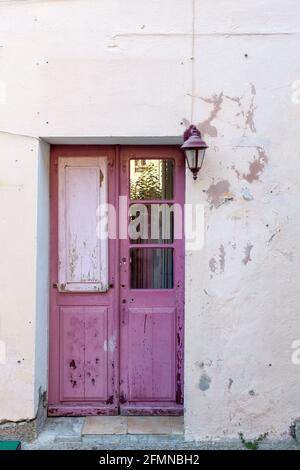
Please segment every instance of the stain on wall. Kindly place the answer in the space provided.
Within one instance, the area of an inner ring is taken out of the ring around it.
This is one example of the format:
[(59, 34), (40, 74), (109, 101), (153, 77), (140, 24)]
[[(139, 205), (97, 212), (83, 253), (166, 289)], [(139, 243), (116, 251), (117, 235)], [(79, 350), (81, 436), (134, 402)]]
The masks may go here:
[(240, 171), (235, 168), (235, 165), (233, 165), (233, 169), (234, 169), (239, 179), (243, 179), (247, 181), (247, 182), (251, 184), (255, 181), (259, 181), (262, 174), (264, 172), (265, 166), (268, 162), (268, 157), (263, 147), (257, 146), (256, 149), (257, 155), (253, 156), (253, 160), (249, 164), (249, 168), (247, 173), (240, 173)]
[(200, 378), (199, 383), (199, 389), (204, 392), (205, 391), (207, 391), (210, 387), (211, 382), (211, 378), (205, 373), (203, 373)]
[(218, 94), (214, 94), (210, 97), (206, 98), (207, 97), (200, 97), (201, 100), (212, 105), (212, 109), (207, 119), (198, 124), (199, 129), (201, 129), (203, 136), (207, 135), (211, 137), (218, 137), (218, 131), (217, 127), (212, 124), (212, 123), (217, 117), (222, 108), (223, 98), (223, 92)]
[(256, 133), (256, 129), (254, 119), (254, 115), (256, 108), (255, 104), (254, 103), (256, 92), (255, 84), (251, 83), (251, 95), (249, 107), (246, 113), (245, 114), (245, 127), (244, 134), (245, 134), (247, 129), (249, 129), (252, 133)]
[(247, 244), (244, 249), (244, 253), (245, 255), (243, 259), (242, 258), (242, 262), (245, 266), (246, 265), (251, 261), (252, 261), (251, 256), (251, 252), (253, 248), (253, 245), (251, 243), (247, 243)]
[(252, 194), (249, 190), (248, 188), (244, 187), (241, 191), (243, 199), (247, 201), (252, 201), (254, 198)]
[(225, 250), (224, 245), (221, 245), (219, 249), (219, 258), (220, 268), (220, 272), (224, 272), (225, 268), (225, 258), (226, 254)]
[(222, 180), (215, 184), (210, 185), (210, 186), (207, 191), (207, 199), (210, 205), (210, 209), (214, 208), (218, 208), (224, 201), (224, 195), (229, 192), (230, 187), (230, 183), (226, 180)]
[(214, 257), (210, 259), (209, 264), (210, 271), (213, 273), (215, 273), (217, 269), (217, 263), (215, 258)]
[[(256, 133), (255, 116), (255, 112), (258, 106), (255, 104), (256, 94), (256, 88), (254, 84), (250, 83), (244, 93), (239, 96), (231, 96), (226, 94), (222, 91), (218, 93), (214, 93), (210, 96), (206, 97), (202, 96), (195, 96), (195, 98), (199, 98), (202, 102), (209, 104), (211, 108), (209, 112), (209, 116), (198, 124), (198, 126), (204, 136), (215, 138), (219, 136), (218, 121), (220, 118), (221, 111), (225, 110), (228, 106), (229, 101), (235, 105), (232, 111), (232, 115), (230, 123), (235, 129), (241, 129), (243, 136), (246, 136), (247, 132)], [(211, 123), (216, 120), (215, 124)]]

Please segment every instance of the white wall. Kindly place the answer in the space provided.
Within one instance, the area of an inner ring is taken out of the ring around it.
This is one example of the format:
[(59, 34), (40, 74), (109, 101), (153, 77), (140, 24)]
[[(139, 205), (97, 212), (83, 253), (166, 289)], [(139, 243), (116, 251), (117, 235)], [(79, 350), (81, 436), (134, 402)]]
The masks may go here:
[(33, 402), (34, 388), (35, 315), (36, 301), (35, 297), (36, 255), (36, 164), (37, 140), (0, 133), (0, 246), (1, 251), (0, 260), (0, 339), (5, 345), (6, 353), (0, 364), (0, 420), (17, 420), (34, 417), (34, 406)]
[[(197, 256), (188, 254), (186, 263), (187, 273), (186, 308), (187, 333), (186, 368), (186, 432), (188, 438), (237, 437), (240, 430), (247, 436), (257, 437), (261, 433), (269, 432), (270, 437), (282, 437), (287, 434), (294, 419), (300, 416), (300, 368), (291, 362), (293, 341), (300, 339), (299, 244), (299, 147), (300, 99), (298, 105), (293, 102), (293, 82), (300, 79), (299, 57), (300, 53), (299, 29), (300, 5), (297, 1), (282, 2), (260, 1), (254, 2), (216, 1), (198, 1), (196, 28), (201, 34), (196, 40), (195, 105), (195, 121), (205, 133), (205, 137), (211, 145), (200, 181), (187, 184), (187, 202), (203, 202), (206, 212), (205, 247)], [(226, 196), (233, 199), (226, 202)]]
[(0, 281), (0, 421), (16, 421), (35, 418), (39, 400), (39, 392), (43, 393), (47, 388), (47, 351), (48, 281), (48, 209), (49, 189), (48, 185), (49, 169), (49, 145), (36, 139), (0, 132), (0, 244), (1, 248)]
[[(201, 252), (186, 255), (186, 368), (185, 377), (186, 435), (188, 439), (236, 437), (241, 430), (248, 436), (268, 432), (277, 438), (286, 434), (292, 421), (300, 415), (300, 369), (291, 362), (291, 342), (300, 338), (299, 295), (298, 283), (299, 271), (299, 127), (300, 105), (292, 101), (293, 83), (300, 78), (299, 61), (300, 3), (296, 0), (251, 0), (242, 2), (238, 0), (85, 0), (0, 2), (0, 130), (40, 137), (177, 136), (191, 120), (200, 126), (210, 146), (203, 171), (195, 184), (187, 174), (187, 202), (199, 202), (205, 204), (205, 246)], [(42, 322), (25, 330), (20, 342), (13, 339), (18, 317), (34, 319), (36, 293), (34, 285), (35, 255), (45, 264), (46, 239), (38, 249), (35, 243), (37, 191), (35, 176), (37, 168), (27, 154), (26, 140), (20, 137), (13, 142), (22, 142), (21, 158), (25, 169), (17, 178), (14, 172), (15, 146), (6, 135), (0, 150), (1, 174), (4, 167), (5, 181), (22, 181), (28, 200), (24, 233), (29, 240), (21, 246), (18, 258), (14, 254), (12, 228), (20, 228), (21, 222), (9, 208), (3, 212), (11, 225), (6, 225), (5, 239), (10, 242), (1, 273), (1, 304), (6, 310), (14, 305), (11, 319), (5, 321), (5, 335), (16, 345), (9, 350), (9, 365), (5, 378), (14, 377), (6, 396), (5, 414), (15, 418), (25, 414), (24, 407), (8, 402), (9, 393), (32, 393), (32, 371), (34, 367), (32, 342), (37, 332), (42, 330)], [(15, 364), (15, 356), (22, 347), (31, 354), (31, 365), (22, 374)], [(18, 303), (11, 281), (21, 286), (26, 303)], [(11, 207), (18, 207), (17, 191), (4, 193)], [(45, 383), (43, 361), (37, 365), (41, 384)], [(37, 305), (44, 304), (46, 278), (42, 278), (43, 293)], [(47, 214), (47, 200), (39, 199)], [(18, 271), (19, 259), (26, 261)]]
[[(0, 5), (1, 22), (0, 31), (2, 79), (6, 86), (6, 104), (0, 119), (0, 129), (5, 130), (15, 130), (19, 133), (42, 136), (102, 136), (175, 135), (181, 133), (180, 121), (189, 111), (189, 101), (191, 38), (191, 9), (189, 3), (181, 0), (122, 1), (118, 0), (88, 0), (26, 1)], [(15, 73), (16, 66), (20, 73)]]

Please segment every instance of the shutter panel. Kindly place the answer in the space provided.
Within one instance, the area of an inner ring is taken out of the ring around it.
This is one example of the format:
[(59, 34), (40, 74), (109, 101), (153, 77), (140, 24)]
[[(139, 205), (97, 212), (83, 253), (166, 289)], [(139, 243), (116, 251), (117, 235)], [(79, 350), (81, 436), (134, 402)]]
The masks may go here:
[(61, 292), (103, 292), (108, 290), (108, 239), (99, 239), (98, 234), (104, 231), (99, 229), (99, 224), (107, 224), (105, 218), (99, 219), (99, 204), (107, 204), (107, 157), (60, 157), (59, 162), (59, 278), (58, 287)]

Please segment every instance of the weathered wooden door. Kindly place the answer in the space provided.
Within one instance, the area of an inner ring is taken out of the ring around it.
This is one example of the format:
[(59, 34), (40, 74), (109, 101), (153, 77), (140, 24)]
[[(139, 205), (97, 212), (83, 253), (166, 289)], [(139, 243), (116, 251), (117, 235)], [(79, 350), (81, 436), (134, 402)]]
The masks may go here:
[[(49, 415), (60, 416), (115, 414), (180, 414), (182, 410), (183, 314), (183, 241), (178, 229), (182, 215), (168, 210), (175, 202), (183, 206), (184, 192), (184, 166), (181, 151), (171, 147), (155, 148), (88, 146), (54, 146), (51, 153), (51, 292), (49, 356)], [(141, 225), (137, 220), (142, 209), (151, 212), (151, 207), (154, 214), (142, 229), (143, 236), (136, 239)], [(164, 232), (160, 231), (168, 218), (170, 223)], [(103, 236), (109, 226), (108, 237)]]
[(117, 239), (107, 240), (100, 236), (104, 220), (101, 216), (100, 209), (102, 205), (109, 204), (116, 205), (116, 191), (115, 150), (110, 147), (52, 147), (51, 158), (51, 305), (50, 313), (49, 404), (48, 413), (53, 416), (111, 414), (118, 413), (119, 400), (118, 391), (118, 301), (117, 297), (118, 273), (115, 263)]
[(130, 223), (128, 236), (120, 241), (120, 268), (120, 314), (121, 318), (120, 391), (120, 409), (122, 414), (178, 414), (182, 413), (183, 395), (183, 321), (184, 251), (182, 226), (183, 218), (184, 186), (184, 163), (182, 153), (177, 148), (139, 148), (134, 147), (121, 149), (121, 193), (126, 199)]

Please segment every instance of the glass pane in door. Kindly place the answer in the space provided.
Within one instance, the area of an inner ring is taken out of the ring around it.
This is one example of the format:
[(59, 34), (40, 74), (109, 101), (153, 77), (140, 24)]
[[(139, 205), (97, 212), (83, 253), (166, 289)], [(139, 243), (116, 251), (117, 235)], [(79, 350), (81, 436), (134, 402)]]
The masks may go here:
[(174, 240), (174, 208), (172, 204), (159, 203), (145, 204), (137, 203), (139, 204), (132, 204), (129, 209), (129, 229), (128, 231), (131, 244), (172, 244)]
[(130, 281), (132, 289), (173, 289), (173, 273), (174, 269), (173, 264), (173, 248), (130, 248)]
[(130, 200), (172, 200), (174, 195), (173, 192), (174, 185), (173, 181), (174, 165), (174, 161), (171, 159), (149, 159), (145, 160), (133, 159), (130, 162)]

